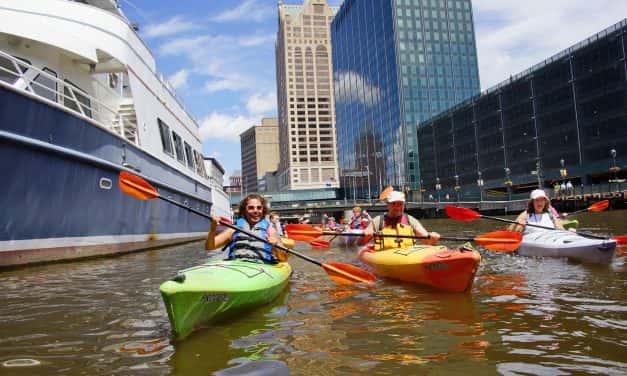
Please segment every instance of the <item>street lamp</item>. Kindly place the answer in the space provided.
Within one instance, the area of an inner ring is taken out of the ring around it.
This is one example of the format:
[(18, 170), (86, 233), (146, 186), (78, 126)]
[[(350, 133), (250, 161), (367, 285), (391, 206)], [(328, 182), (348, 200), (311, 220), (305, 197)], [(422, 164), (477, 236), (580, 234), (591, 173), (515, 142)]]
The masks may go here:
[(622, 181), (617, 178), (617, 174), (621, 169), (620, 167), (616, 165), (616, 155), (617, 153), (615, 149), (611, 149), (610, 152), (611, 158), (612, 156), (613, 163), (612, 167), (610, 167), (609, 171), (614, 174), (613, 175), (613, 179), (609, 181), (612, 181), (616, 183), (617, 190), (620, 190), (620, 184)]
[(482, 200), (482, 187), (484, 186), (484, 182), (482, 178), (482, 172), (480, 171), (478, 171), (478, 175), (477, 184), (479, 188), (480, 198), (480, 203)]
[(454, 176), (455, 180), (455, 185), (454, 189), (456, 193), (456, 198), (457, 202), (459, 202), (460, 194), (461, 186), (460, 188), (459, 181), (459, 176), (457, 175)]
[(560, 167), (561, 165), (560, 171), (560, 175), (562, 178), (566, 178), (567, 176), (567, 171), (564, 166), (565, 165), (565, 161), (562, 157), (562, 159), (560, 159)]
[(504, 170), (506, 175), (506, 179), (505, 184), (507, 188), (508, 196), (508, 201), (511, 201), (511, 192), (512, 182), (510, 179), (510, 174), (511, 170), (510, 169), (506, 167)]
[(438, 200), (439, 203), (440, 201), (440, 192), (442, 188), (439, 177), (436, 177), (436, 181), (435, 188), (437, 192)]

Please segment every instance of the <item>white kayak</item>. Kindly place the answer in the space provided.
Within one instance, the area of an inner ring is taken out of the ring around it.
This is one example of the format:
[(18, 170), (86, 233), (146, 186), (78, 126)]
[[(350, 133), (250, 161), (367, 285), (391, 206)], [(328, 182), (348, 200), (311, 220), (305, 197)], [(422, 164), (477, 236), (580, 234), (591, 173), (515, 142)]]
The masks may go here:
[(363, 238), (362, 236), (356, 236), (357, 235), (362, 235), (364, 230), (362, 229), (349, 229), (344, 232), (347, 233), (355, 234), (355, 236), (339, 236), (342, 240), (342, 243), (346, 246), (358, 245), (362, 243), (361, 242)]
[(541, 257), (565, 257), (587, 263), (607, 264), (611, 263), (616, 251), (616, 241), (611, 239), (598, 239), (585, 237), (569, 231), (551, 230), (534, 230), (524, 234), (520, 248), (516, 251), (519, 255)]

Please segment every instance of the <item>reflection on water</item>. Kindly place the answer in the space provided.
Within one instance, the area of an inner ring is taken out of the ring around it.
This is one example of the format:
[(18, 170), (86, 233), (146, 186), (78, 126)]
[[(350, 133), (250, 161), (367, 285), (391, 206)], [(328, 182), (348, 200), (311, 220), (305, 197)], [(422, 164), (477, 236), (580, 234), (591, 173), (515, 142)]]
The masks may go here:
[[(321, 268), (293, 258), (294, 273), (286, 292), (272, 304), (236, 318), (201, 329), (183, 341), (172, 342), (167, 318), (158, 290), (159, 284), (180, 270), (207, 259), (199, 243), (174, 248), (82, 262), (39, 266), (2, 272), (0, 283), (0, 374), (25, 375), (58, 373), (66, 375), (91, 374), (208, 375), (216, 372), (220, 375), (335, 375), (372, 374), (413, 375), (427, 373), (456, 374), (627, 374), (627, 364), (624, 354), (627, 349), (627, 291), (625, 258), (618, 259), (613, 266), (583, 265), (559, 259), (536, 259), (483, 251), (483, 259), (471, 294), (445, 293), (382, 279), (374, 286), (336, 286)], [(444, 234), (475, 235), (497, 229), (500, 224), (478, 221), (469, 225), (442, 219), (425, 221), (426, 225)], [(626, 234), (625, 211), (580, 216), (582, 227), (595, 227), (601, 232)], [(319, 259), (359, 264), (355, 248), (311, 249), (300, 242), (297, 249)]]

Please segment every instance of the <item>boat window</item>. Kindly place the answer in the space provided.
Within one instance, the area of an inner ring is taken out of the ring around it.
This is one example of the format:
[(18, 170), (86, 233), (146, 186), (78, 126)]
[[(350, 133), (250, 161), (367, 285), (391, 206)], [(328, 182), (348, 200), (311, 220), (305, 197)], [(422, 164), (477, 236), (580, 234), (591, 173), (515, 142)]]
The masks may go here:
[(38, 74), (33, 81), (32, 87), (35, 93), (36, 94), (44, 98), (48, 99), (52, 101), (57, 102), (57, 81), (53, 78), (57, 78), (57, 73), (46, 67), (43, 69), (43, 73)]
[[(21, 75), (18, 71), (16, 67), (16, 63), (10, 59), (4, 56), (0, 56), (0, 81), (6, 82), (10, 84), (14, 84), (20, 76), (28, 70), (28, 67), (18, 63), (19, 69), (21, 71)], [(30, 62), (24, 59), (18, 57), (14, 58), (21, 60), (30, 66)]]
[(184, 149), (188, 167), (192, 169), (193, 171), (195, 168), (195, 163), (193, 155), (191, 146), (186, 142), (184, 142)]
[(64, 80), (65, 83), (64, 88), (64, 106), (78, 112), (82, 113), (86, 116), (91, 118), (92, 114), (90, 102), (86, 92), (68, 80)]
[(170, 135), (170, 130), (169, 126), (164, 123), (161, 119), (157, 119), (158, 123), (159, 131), (161, 138), (162, 147), (164, 152), (169, 155), (174, 156), (172, 141)]
[(173, 140), (174, 144), (174, 147), (176, 152), (176, 156), (177, 160), (184, 164), (185, 164), (185, 158), (182, 144), (182, 140), (180, 136), (175, 132), (173, 130), (172, 135)]
[(205, 168), (204, 159), (201, 153), (194, 151), (196, 157), (197, 165), (197, 172), (202, 176), (206, 178), (209, 178)]

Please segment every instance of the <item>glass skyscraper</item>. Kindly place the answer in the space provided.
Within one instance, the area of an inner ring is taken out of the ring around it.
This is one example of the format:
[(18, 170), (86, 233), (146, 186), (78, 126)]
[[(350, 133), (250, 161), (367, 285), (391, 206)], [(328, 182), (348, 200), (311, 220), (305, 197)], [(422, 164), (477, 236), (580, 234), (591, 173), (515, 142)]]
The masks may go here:
[(331, 24), (331, 33), (336, 105), (336, 124), (341, 182), (349, 197), (353, 194), (362, 197), (368, 194), (368, 188), (375, 192), (390, 184), (399, 189), (418, 189), (420, 185), (416, 128), (419, 123), (480, 92), (471, 0), (345, 0)]

